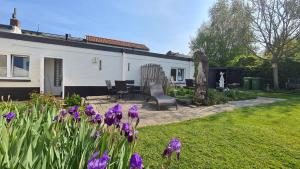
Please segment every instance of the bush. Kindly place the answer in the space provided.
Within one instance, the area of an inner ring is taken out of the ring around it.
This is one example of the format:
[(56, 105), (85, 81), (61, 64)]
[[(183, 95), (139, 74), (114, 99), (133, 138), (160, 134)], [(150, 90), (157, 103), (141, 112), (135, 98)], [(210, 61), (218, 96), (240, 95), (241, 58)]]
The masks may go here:
[(192, 97), (194, 94), (194, 90), (190, 89), (183, 88), (179, 87), (178, 88), (170, 87), (168, 88), (167, 89), (167, 95), (174, 97)]
[(60, 106), (59, 102), (54, 96), (45, 94), (34, 93), (33, 92), (30, 96), (31, 101), (27, 103), (31, 106), (38, 106), (40, 108), (41, 104), (42, 105), (45, 107), (54, 107), (58, 108)]
[[(263, 78), (264, 82), (264, 84), (273, 84), (273, 76), (272, 67), (270, 59), (262, 59), (252, 55), (239, 55), (241, 56), (237, 56), (232, 60), (231, 60), (228, 66), (239, 67), (243, 68), (244, 76), (245, 77), (259, 77)], [(279, 83), (281, 88), (285, 88), (285, 84), (288, 80), (289, 78), (292, 79), (300, 79), (300, 60), (296, 59), (300, 56), (299, 52), (294, 55), (296, 56), (292, 56), (280, 59), (279, 64), (279, 73)]]
[[(208, 98), (205, 104), (206, 105), (213, 105), (227, 103), (228, 101), (245, 100), (250, 99), (254, 99), (258, 96), (252, 92), (243, 91), (234, 89), (226, 90), (224, 92), (220, 92), (215, 89), (208, 89)], [(190, 89), (182, 88), (178, 88), (170, 87), (169, 89), (168, 87), (167, 94), (170, 96), (175, 97), (178, 99), (185, 99), (189, 98), (192, 100), (194, 100), (194, 90)]]
[(70, 97), (67, 97), (65, 101), (67, 105), (67, 106), (71, 107), (69, 106), (81, 105), (81, 103), (82, 99), (81, 99), (80, 95), (76, 94), (74, 94)]
[(214, 89), (209, 89), (208, 92), (208, 98), (206, 103), (203, 104), (207, 105), (211, 105), (220, 104), (227, 103), (229, 100), (224, 94), (223, 92), (219, 92)]
[(224, 90), (224, 95), (228, 98), (229, 98), (230, 101), (239, 100), (255, 99), (257, 96), (252, 92), (243, 91), (237, 90), (231, 90), (233, 89), (225, 91)]
[(254, 93), (250, 92), (237, 90), (233, 90), (233, 89), (222, 92), (220, 92), (214, 89), (209, 89), (208, 92), (208, 98), (206, 103), (204, 104), (207, 105), (211, 105), (227, 103), (228, 101), (245, 100), (250, 99), (254, 99), (257, 97)]

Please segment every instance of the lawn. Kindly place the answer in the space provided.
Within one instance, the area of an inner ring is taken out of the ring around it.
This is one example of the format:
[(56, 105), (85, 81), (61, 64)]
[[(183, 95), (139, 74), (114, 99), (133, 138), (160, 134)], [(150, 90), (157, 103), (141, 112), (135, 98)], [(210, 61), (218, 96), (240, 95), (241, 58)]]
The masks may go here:
[(194, 168), (300, 168), (300, 94), (278, 93), (267, 94), (265, 93), (259, 93), (260, 96), (268, 96), (285, 98), (289, 100), (268, 105), (264, 105), (248, 108), (238, 109), (234, 111), (221, 113), (210, 117), (166, 125), (146, 127), (139, 129), (139, 142), (136, 151), (140, 152), (144, 159), (144, 163), (151, 168), (160, 168), (160, 161), (162, 152), (171, 137), (175, 137), (179, 138), (183, 144), (180, 161), (172, 163), (171, 168), (189, 169)]

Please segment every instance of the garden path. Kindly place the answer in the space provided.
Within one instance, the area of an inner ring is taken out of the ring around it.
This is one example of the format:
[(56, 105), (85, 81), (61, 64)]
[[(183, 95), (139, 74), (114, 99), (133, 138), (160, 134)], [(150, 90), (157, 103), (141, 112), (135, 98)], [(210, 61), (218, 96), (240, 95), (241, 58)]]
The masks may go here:
[[(146, 102), (142, 100), (129, 100), (125, 101), (123, 100), (119, 100), (118, 103), (122, 104), (124, 111), (128, 109), (132, 104), (136, 104), (139, 109), (139, 114), (140, 120), (139, 127), (146, 126), (155, 125), (159, 125), (177, 122), (198, 118), (204, 117), (226, 111), (230, 111), (238, 108), (256, 106), (256, 105), (267, 104), (273, 103), (279, 101), (284, 101), (285, 99), (274, 98), (258, 97), (259, 98), (249, 100), (237, 101), (231, 101), (225, 104), (214, 105), (212, 106), (202, 106), (198, 107), (196, 106), (187, 106), (179, 105), (177, 110), (171, 107), (163, 109), (158, 112), (155, 102)], [(102, 114), (104, 114), (106, 110), (111, 107), (116, 103), (111, 102), (106, 99), (97, 97), (88, 97), (87, 102), (91, 104)]]

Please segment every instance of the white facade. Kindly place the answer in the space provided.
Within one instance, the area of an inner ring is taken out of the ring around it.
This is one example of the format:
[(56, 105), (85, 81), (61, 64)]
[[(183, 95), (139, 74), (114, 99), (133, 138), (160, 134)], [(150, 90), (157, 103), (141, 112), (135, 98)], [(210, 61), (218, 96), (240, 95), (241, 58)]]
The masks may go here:
[[(52, 81), (53, 75), (48, 75), (47, 71), (52, 71), (53, 63), (46, 61), (45, 58), (57, 58), (63, 60), (63, 70), (62, 89), (63, 96), (65, 95), (64, 90), (64, 86), (105, 86), (105, 80), (111, 80), (113, 85), (115, 80), (135, 80), (135, 85), (140, 86), (140, 69), (142, 65), (152, 63), (161, 65), (169, 79), (171, 75), (171, 68), (183, 68), (185, 71), (184, 78), (193, 78), (193, 71), (194, 73), (193, 63), (189, 61), (162, 58), (144, 55), (146, 56), (118, 52), (114, 52), (91, 49), (49, 44), (45, 43), (34, 42), (4, 38), (0, 38), (0, 55), (7, 55), (8, 57), (14, 54), (19, 55), (29, 56), (30, 60), (29, 67), (29, 77), (15, 78), (17, 77), (0, 77), (0, 87), (4, 88), (7, 87), (36, 87), (40, 88), (40, 92), (45, 92), (45, 88), (48, 88), (45, 81)], [(55, 93), (60, 89), (55, 89)], [(21, 80), (29, 80), (25, 82)], [(48, 82), (51, 84), (54, 82)]]

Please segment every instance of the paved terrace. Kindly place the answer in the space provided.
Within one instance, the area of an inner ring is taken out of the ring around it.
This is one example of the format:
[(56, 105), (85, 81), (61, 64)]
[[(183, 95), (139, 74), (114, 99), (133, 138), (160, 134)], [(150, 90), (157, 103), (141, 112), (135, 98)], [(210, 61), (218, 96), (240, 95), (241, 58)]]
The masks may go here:
[(157, 107), (154, 101), (146, 102), (142, 99), (134, 100), (110, 100), (105, 97), (91, 97), (93, 96), (87, 98), (87, 103), (91, 104), (102, 114), (104, 114), (108, 108), (113, 106), (114, 104), (119, 103), (123, 105), (123, 110), (127, 115), (127, 111), (132, 104), (136, 104), (139, 108), (139, 112), (140, 120), (139, 127), (146, 126), (154, 125), (165, 124), (183, 121), (198, 118), (204, 117), (226, 111), (230, 111), (234, 109), (245, 107), (249, 107), (258, 105), (263, 104), (268, 104), (273, 103), (279, 101), (283, 101), (286, 99), (272, 98), (258, 97), (257, 99), (238, 101), (231, 101), (225, 104), (216, 105), (210, 106), (202, 106), (198, 107), (194, 106), (185, 106), (179, 105), (177, 111), (175, 107), (164, 108), (160, 111), (157, 110)]

